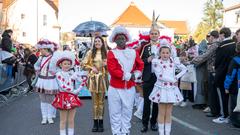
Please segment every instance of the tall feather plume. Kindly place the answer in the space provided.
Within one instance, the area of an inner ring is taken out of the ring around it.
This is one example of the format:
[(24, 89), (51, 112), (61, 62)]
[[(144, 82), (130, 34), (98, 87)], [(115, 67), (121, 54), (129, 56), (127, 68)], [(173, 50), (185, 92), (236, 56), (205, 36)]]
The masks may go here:
[(151, 30), (159, 30), (159, 25), (158, 27), (157, 21), (159, 17), (159, 14), (156, 19), (155, 17), (155, 11), (153, 11), (152, 21)]

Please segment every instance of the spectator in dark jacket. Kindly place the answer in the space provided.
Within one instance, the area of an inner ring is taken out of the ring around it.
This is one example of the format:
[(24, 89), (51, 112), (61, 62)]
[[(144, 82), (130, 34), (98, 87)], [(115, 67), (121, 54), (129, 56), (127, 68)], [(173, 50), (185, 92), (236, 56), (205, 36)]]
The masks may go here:
[(26, 77), (27, 82), (29, 86), (28, 92), (29, 91), (30, 91), (34, 88), (30, 85), (32, 84), (32, 79), (35, 75), (34, 65), (38, 59), (36, 55), (33, 53), (32, 52), (29, 48), (25, 48), (27, 49), (24, 49), (24, 54), (25, 68), (23, 73)]
[(2, 49), (3, 50), (11, 53), (12, 45), (12, 41), (11, 37), (13, 32), (11, 29), (7, 29), (7, 31), (6, 29), (2, 35), (1, 47)]
[[(240, 78), (239, 74), (240, 66), (240, 43), (239, 41), (236, 45), (236, 55), (231, 61), (228, 68), (228, 72), (226, 76), (226, 78), (224, 82), (225, 93), (229, 94), (230, 102), (230, 119), (232, 124), (237, 127), (240, 127), (240, 112), (233, 112), (233, 111), (236, 106), (237, 102), (237, 98), (240, 86)], [(236, 34), (237, 36), (237, 33)]]
[(233, 71), (240, 69), (240, 29), (238, 29), (235, 34), (236, 41), (236, 55), (232, 60), (230, 63), (228, 70), (228, 71), (224, 84), (225, 89), (226, 93), (229, 93), (230, 103), (230, 119), (232, 124), (237, 127), (240, 127), (240, 112), (233, 112), (233, 110), (236, 106), (237, 100), (237, 95), (239, 91), (240, 85), (240, 83), (238, 83), (238, 80), (240, 80), (239, 75), (237, 78), (237, 74), (239, 74)]
[(222, 39), (222, 41), (216, 51), (215, 69), (216, 71), (215, 82), (219, 96), (220, 105), (222, 114), (220, 115), (223, 115), (218, 118), (213, 120), (213, 122), (218, 123), (228, 123), (228, 115), (229, 117), (228, 110), (228, 94), (225, 93), (224, 85), (224, 81), (227, 73), (228, 67), (229, 64), (235, 53), (235, 49), (236, 45), (234, 41), (231, 38), (231, 30), (228, 28), (225, 27), (221, 29), (219, 33), (220, 33), (220, 39)]
[(192, 60), (192, 63), (196, 66), (200, 65), (205, 62), (207, 61), (208, 77), (208, 106), (210, 107), (210, 111), (207, 115), (208, 117), (212, 117), (219, 116), (220, 112), (220, 105), (219, 103), (217, 91), (214, 82), (214, 77), (215, 71), (214, 67), (215, 63), (216, 50), (218, 49), (219, 45), (219, 32), (215, 30), (214, 30), (210, 32), (210, 35), (208, 48), (205, 53), (196, 57)]

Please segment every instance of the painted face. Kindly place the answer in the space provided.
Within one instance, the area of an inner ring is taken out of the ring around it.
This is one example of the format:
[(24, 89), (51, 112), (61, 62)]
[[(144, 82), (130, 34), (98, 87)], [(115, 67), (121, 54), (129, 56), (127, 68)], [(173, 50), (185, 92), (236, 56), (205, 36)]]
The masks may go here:
[(160, 35), (159, 31), (157, 30), (151, 30), (150, 33), (150, 39), (155, 42), (157, 41)]
[(169, 59), (170, 57), (170, 49), (168, 48), (161, 48), (160, 56), (163, 61), (164, 59), (164, 61)]
[(97, 49), (101, 49), (101, 48), (103, 44), (100, 38), (96, 38), (94, 41), (94, 44)]
[(115, 41), (117, 45), (117, 46), (122, 48), (125, 47), (127, 40), (125, 36), (123, 35), (117, 35), (115, 39)]
[(60, 65), (61, 69), (64, 71), (69, 71), (71, 66), (71, 62), (69, 60), (65, 60), (61, 62)]

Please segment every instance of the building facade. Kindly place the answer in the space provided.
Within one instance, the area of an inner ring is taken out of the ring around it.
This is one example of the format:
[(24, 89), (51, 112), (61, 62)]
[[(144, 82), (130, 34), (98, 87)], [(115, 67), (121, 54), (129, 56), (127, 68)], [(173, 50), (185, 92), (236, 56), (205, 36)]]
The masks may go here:
[(230, 28), (232, 32), (234, 32), (238, 29), (240, 28), (240, 3), (236, 5), (234, 5), (232, 6), (224, 9), (224, 14), (223, 25), (224, 27), (228, 27)]
[(59, 43), (60, 34), (60, 27), (58, 24), (58, 0), (2, 0), (2, 15), (3, 13), (1, 24), (1, 29), (11, 29), (15, 32), (14, 33), (13, 37), (16, 42), (27, 44), (34, 45), (42, 38), (46, 38), (57, 43)]

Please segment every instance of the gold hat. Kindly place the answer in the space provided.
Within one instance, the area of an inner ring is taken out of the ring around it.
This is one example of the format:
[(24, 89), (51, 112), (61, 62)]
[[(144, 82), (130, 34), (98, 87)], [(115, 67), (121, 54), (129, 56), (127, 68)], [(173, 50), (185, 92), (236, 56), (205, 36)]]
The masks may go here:
[(155, 11), (153, 11), (153, 15), (152, 20), (151, 30), (159, 30), (159, 25), (158, 27), (157, 21), (159, 17), (159, 14), (158, 16), (155, 20)]

